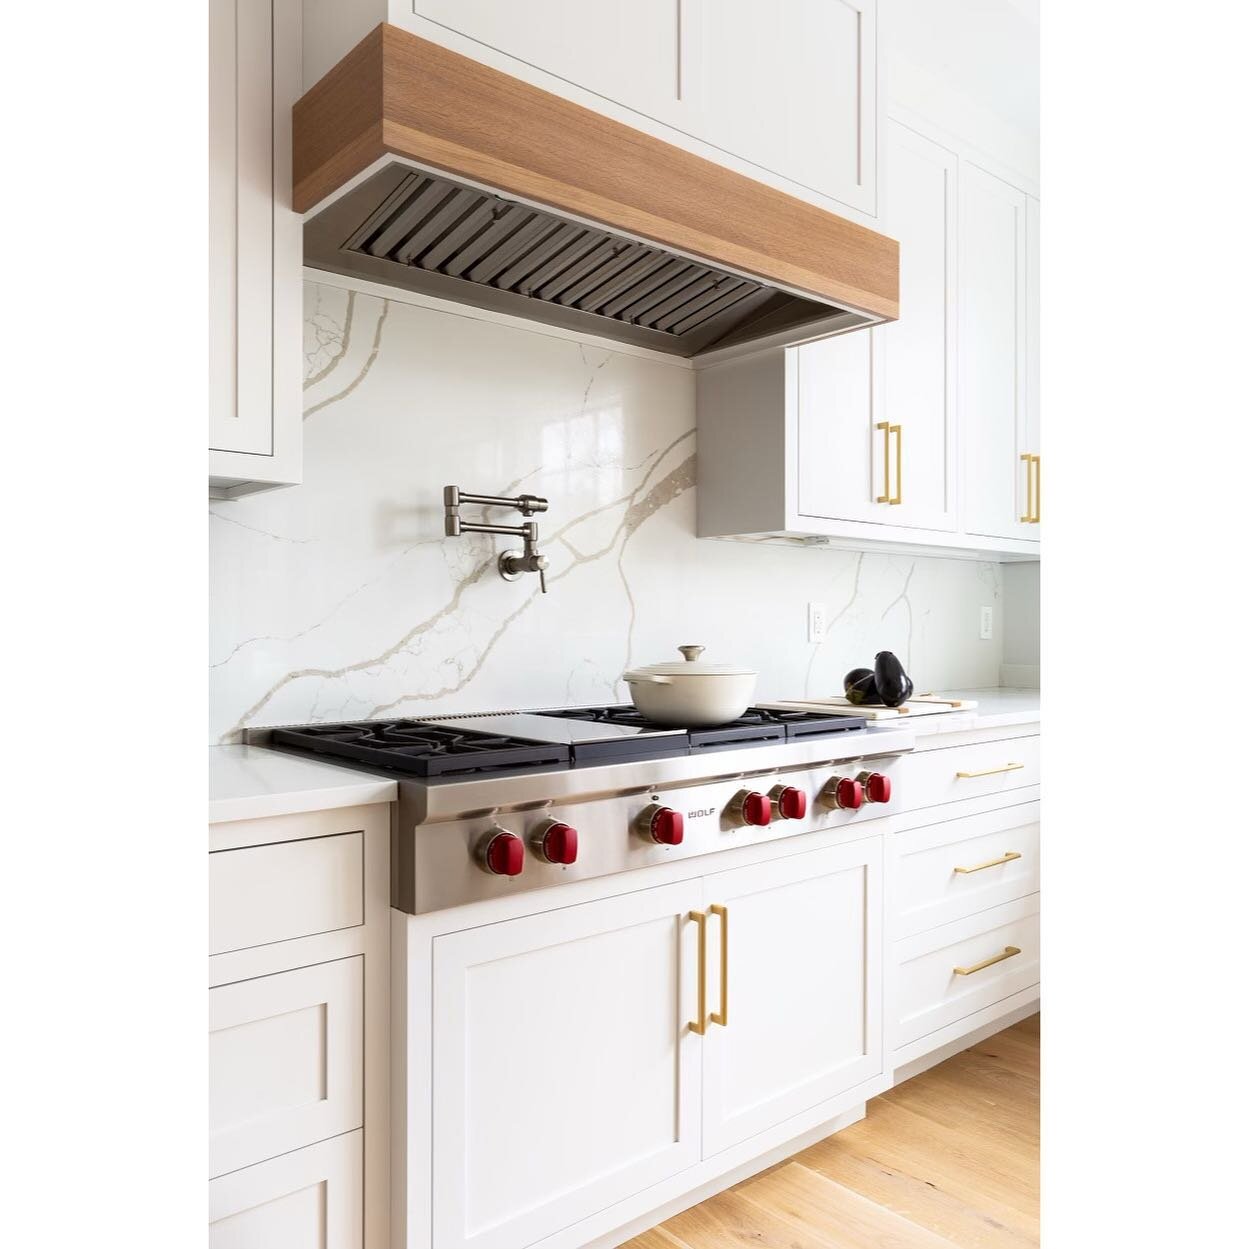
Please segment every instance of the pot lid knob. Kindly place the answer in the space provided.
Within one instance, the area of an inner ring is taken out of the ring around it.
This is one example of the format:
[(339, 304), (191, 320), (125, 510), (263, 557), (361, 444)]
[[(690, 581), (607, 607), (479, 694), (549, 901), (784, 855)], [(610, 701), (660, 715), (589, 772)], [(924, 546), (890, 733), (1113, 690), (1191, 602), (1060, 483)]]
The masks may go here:
[(687, 662), (696, 662), (705, 649), (703, 645), (681, 645), (678, 649)]

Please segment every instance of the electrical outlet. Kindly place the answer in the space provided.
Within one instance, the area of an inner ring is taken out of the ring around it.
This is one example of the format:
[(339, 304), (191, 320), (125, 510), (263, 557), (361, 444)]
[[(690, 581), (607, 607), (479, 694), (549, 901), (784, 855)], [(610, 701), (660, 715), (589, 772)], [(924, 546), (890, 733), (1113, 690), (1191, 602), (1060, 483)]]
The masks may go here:
[(993, 610), (992, 606), (982, 606), (980, 610), (980, 630), (979, 635), (981, 640), (990, 640), (993, 635)]
[(826, 604), (819, 602), (808, 602), (808, 642), (819, 643), (825, 640), (827, 628), (827, 609)]

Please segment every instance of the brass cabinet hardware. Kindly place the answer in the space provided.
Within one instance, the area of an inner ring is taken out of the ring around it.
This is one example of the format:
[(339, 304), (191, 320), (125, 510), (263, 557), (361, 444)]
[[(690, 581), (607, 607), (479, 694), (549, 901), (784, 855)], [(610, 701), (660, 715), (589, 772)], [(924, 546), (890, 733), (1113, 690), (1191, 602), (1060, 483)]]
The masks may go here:
[[(876, 497), (876, 502), (894, 505), (902, 503), (901, 472), (902, 434), (900, 425), (883, 421), (876, 423), (875, 429), (884, 433), (884, 467), (883, 482), (884, 494)], [(896, 456), (891, 456), (891, 437), (896, 438)], [(896, 488), (891, 491), (891, 475)]]
[(691, 911), (688, 917), (698, 925), (698, 996), (697, 1019), (689, 1024), (690, 1031), (699, 1035), (705, 1035), (707, 1028), (706, 994), (707, 913), (700, 911)]
[(889, 422), (876, 422), (875, 429), (884, 433), (884, 454), (883, 495), (875, 497), (877, 503), (891, 503), (890, 490), (891, 458), (890, 429)]
[(1021, 953), (1021, 948), (1013, 946), (1007, 946), (1002, 952), (968, 967), (953, 967), (953, 974), (960, 976), (966, 976), (976, 973)]
[(966, 779), (977, 778), (1006, 773), (1024, 768), (1025, 764), (1021, 762), (1009, 762), (1005, 766), (979, 771), (956, 771), (956, 779)]
[(728, 912), (726, 906), (714, 904), (709, 907), (710, 913), (716, 915), (720, 920), (721, 949), (720, 956), (720, 1009), (709, 1016), (710, 1022), (727, 1027), (728, 1021)]
[[(1039, 524), (1041, 519), (1040, 510), (1040, 455), (1024, 453), (1019, 458), (1026, 465), (1027, 485), (1027, 506), (1026, 515), (1020, 517), (1020, 523)], [(1035, 487), (1034, 484), (1034, 469), (1035, 471)]]
[(953, 870), (955, 874), (970, 874), (1020, 859), (1023, 855), (1019, 852), (1009, 851), (1000, 857), (971, 867), (956, 866)]

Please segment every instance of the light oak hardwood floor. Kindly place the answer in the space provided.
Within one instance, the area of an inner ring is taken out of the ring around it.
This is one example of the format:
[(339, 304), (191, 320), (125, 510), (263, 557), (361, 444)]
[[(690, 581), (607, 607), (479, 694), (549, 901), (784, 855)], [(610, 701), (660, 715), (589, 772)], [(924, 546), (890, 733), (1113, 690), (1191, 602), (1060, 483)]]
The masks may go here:
[(1022, 1249), (1039, 1244), (1039, 1084), (1040, 1018), (1038, 1013), (869, 1102), (866, 1119), (683, 1213), (627, 1243), (622, 1249), (945, 1249)]

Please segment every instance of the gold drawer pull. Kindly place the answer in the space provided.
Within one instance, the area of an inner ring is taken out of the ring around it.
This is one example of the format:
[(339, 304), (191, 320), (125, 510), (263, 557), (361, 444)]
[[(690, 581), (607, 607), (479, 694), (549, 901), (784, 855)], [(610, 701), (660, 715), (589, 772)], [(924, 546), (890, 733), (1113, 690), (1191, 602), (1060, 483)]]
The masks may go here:
[(1008, 851), (1001, 857), (970, 867), (957, 866), (953, 869), (955, 874), (970, 874), (1020, 859), (1022, 856), (1021, 852)]
[(709, 911), (720, 919), (721, 931), (720, 980), (720, 1008), (718, 1012), (712, 1012), (709, 1017), (710, 1022), (727, 1027), (728, 1021), (728, 912), (726, 906), (714, 904), (709, 907)]
[(969, 967), (954, 967), (953, 974), (960, 976), (966, 976), (976, 973), (1021, 953), (1021, 948), (1013, 946), (1007, 946), (1002, 952)]
[(690, 1031), (699, 1035), (705, 1034), (707, 1027), (706, 992), (707, 914), (701, 911), (690, 911), (689, 918), (698, 925), (698, 1018), (689, 1024)]
[(1021, 762), (1011, 762), (1001, 767), (979, 771), (958, 771), (955, 779), (969, 779), (1001, 774), (1023, 769), (1026, 765)]

